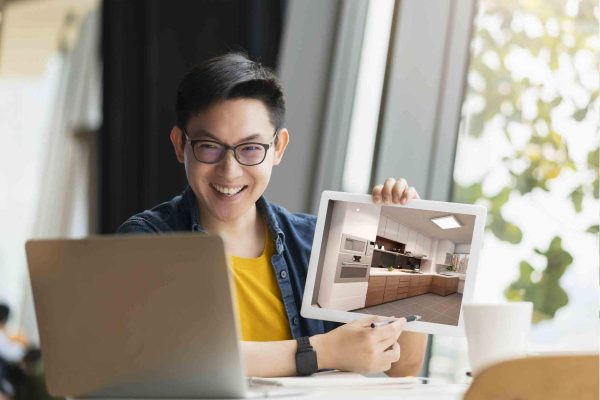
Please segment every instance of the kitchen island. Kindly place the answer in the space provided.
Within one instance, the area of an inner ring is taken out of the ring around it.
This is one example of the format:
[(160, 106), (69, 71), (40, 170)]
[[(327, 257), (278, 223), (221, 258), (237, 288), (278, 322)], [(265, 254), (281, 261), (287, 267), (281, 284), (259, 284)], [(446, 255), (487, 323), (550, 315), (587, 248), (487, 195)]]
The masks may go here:
[(396, 270), (390, 271), (384, 268), (370, 268), (370, 274), (365, 305), (367, 307), (388, 302), (394, 301), (427, 293), (433, 293), (441, 296), (445, 296), (457, 292), (459, 277), (455, 276), (440, 275), (435, 273), (414, 273), (404, 272)]

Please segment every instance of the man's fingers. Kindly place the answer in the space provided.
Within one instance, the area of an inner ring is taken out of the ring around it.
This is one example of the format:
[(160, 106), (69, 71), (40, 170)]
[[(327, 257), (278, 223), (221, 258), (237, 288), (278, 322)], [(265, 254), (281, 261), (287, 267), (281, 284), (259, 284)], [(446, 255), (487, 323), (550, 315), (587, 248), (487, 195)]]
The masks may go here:
[(383, 202), (387, 204), (392, 202), (392, 189), (394, 185), (396, 182), (396, 180), (392, 178), (387, 178), (384, 182), (384, 183), (382, 191), (382, 196)]
[(374, 202), (377, 203), (381, 203), (382, 201), (382, 195), (383, 185), (379, 184), (380, 185), (375, 185), (372, 190), (372, 197)]
[(406, 322), (406, 318), (400, 318), (392, 323), (379, 327), (375, 328), (374, 335), (374, 339), (378, 342), (389, 340), (387, 339), (397, 340), (403, 329)]
[(377, 349), (382, 352), (386, 351), (391, 348), (394, 344), (398, 342), (398, 338), (390, 337), (378, 343), (377, 344)]
[(396, 181), (392, 189), (392, 201), (395, 203), (400, 203), (400, 201), (404, 193), (408, 186), (407, 182), (404, 178), (400, 178), (400, 179)]
[(391, 347), (391, 348), (385, 351), (384, 352), (384, 357), (386, 362), (389, 363), (394, 363), (398, 361), (400, 357), (401, 349), (399, 343), (396, 341)]
[(372, 196), (374, 203), (395, 204), (406, 204), (409, 200), (414, 198), (419, 199), (420, 197), (415, 188), (411, 186), (409, 188), (407, 181), (403, 178), (395, 179), (390, 177), (385, 180), (383, 184), (375, 185), (372, 190)]
[(371, 323), (379, 321), (387, 320), (387, 319), (380, 316), (373, 315), (368, 317), (363, 318), (352, 321), (350, 324), (362, 327), (366, 327), (370, 328)]
[(419, 198), (418, 194), (415, 188), (412, 186), (405, 190), (401, 200), (401, 204), (406, 204), (410, 199), (414, 199)]

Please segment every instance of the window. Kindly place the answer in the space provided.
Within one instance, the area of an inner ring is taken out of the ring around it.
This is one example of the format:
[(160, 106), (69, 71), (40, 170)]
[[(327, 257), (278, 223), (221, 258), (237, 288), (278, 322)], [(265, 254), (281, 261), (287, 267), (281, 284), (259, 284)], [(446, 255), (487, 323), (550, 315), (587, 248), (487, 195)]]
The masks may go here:
[[(480, 0), (471, 46), (471, 58), (455, 164), (453, 201), (486, 205), (489, 210), (483, 249), (479, 263), (480, 270), (475, 296), (476, 301), (520, 300), (533, 302), (534, 308), (531, 342), (536, 349), (590, 349), (598, 346), (598, 240), (599, 94), (598, 55), (600, 44), (598, 32), (599, 9), (596, 0), (531, 2)], [(435, 337), (429, 374), (461, 382), (468, 367), (464, 339)]]
[(383, 85), (391, 26), (394, 9), (394, 2), (390, 0), (382, 1), (376, 1), (370, 0), (369, 4), (360, 60), (359, 74), (354, 102), (343, 175), (342, 190), (352, 192), (365, 193), (370, 191), (369, 187), (375, 142), (375, 134), (377, 128), (382, 89)]

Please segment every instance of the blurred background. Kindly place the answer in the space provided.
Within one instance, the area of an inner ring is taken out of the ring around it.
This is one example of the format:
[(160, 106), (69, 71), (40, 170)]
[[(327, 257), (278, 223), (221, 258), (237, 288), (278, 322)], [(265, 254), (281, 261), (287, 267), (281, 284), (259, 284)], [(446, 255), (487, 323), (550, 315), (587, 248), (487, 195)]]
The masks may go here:
[[(535, 349), (557, 351), (598, 349), (599, 334), (599, 228), (600, 8), (595, 0), (0, 0), (0, 301), (12, 310), (2, 334), (24, 341), (35, 349), (39, 344), (23, 246), (27, 238), (110, 234), (129, 216), (178, 195), (186, 186), (184, 171), (176, 161), (168, 136), (174, 121), (175, 86), (191, 66), (207, 58), (231, 50), (242, 50), (277, 71), (286, 91), (291, 141), (282, 164), (274, 170), (267, 197), (293, 211), (316, 212), (321, 191), (326, 189), (365, 193), (387, 177), (405, 177), (425, 199), (483, 204), (489, 211), (474, 301), (527, 300), (535, 304), (531, 342)], [(468, 368), (465, 339), (434, 336), (431, 340), (422, 374), (462, 383)], [(26, 391), (14, 396), (36, 398), (38, 392)]]

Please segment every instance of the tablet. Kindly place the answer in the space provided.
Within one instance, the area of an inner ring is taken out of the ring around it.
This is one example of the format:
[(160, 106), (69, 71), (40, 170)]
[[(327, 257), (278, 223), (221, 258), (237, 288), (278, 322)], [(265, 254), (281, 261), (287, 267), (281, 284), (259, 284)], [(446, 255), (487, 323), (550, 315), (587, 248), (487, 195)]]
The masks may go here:
[(420, 320), (407, 323), (405, 330), (425, 333), (458, 336), (464, 335), (462, 305), (472, 300), (487, 210), (484, 206), (412, 199), (405, 205), (385, 205), (373, 203), (370, 195), (326, 191), (322, 194), (301, 311), (302, 317), (340, 322), (348, 322), (371, 315), (391, 317), (421, 316)]

